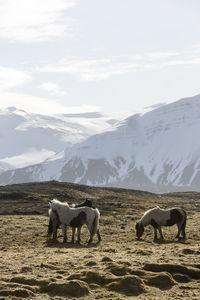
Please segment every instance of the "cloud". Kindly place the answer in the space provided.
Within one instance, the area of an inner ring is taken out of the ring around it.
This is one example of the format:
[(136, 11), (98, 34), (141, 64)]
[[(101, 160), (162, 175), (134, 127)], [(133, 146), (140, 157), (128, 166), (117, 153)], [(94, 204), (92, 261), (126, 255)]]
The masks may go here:
[(37, 70), (38, 72), (57, 73), (66, 73), (73, 74), (77, 76), (81, 79), (87, 81), (94, 81), (107, 79), (113, 76), (117, 76), (137, 72), (142, 72), (148, 70), (154, 70), (161, 69), (169, 67), (177, 66), (200, 65), (199, 52), (196, 50), (189, 50), (180, 52), (174, 51), (152, 52), (141, 55), (134, 55), (127, 57), (114, 57), (94, 59), (63, 59), (54, 64), (43, 67)]
[(15, 106), (18, 108), (23, 109), (28, 112), (35, 112), (43, 114), (52, 114), (57, 113), (63, 111), (64, 108), (60, 101), (56, 99), (47, 99), (45, 98), (32, 96), (27, 94), (19, 93), (18, 93), (5, 92), (1, 93), (1, 101), (0, 106), (1, 108), (5, 108), (9, 106)]
[(38, 86), (38, 88), (39, 88), (52, 94), (59, 95), (67, 95), (67, 93), (65, 91), (61, 90), (60, 86), (58, 84), (51, 82), (48, 82), (44, 83)]
[(37, 42), (49, 40), (50, 38), (62, 36), (65, 33), (71, 31), (71, 26), (69, 21), (64, 17), (64, 13), (66, 9), (75, 5), (75, 0), (16, 0), (18, 1), (10, 0), (0, 0), (0, 37), (2, 38), (24, 42)]
[(19, 155), (10, 157), (7, 157), (0, 160), (0, 163), (6, 163), (11, 165), (17, 168), (22, 168), (31, 165), (43, 162), (46, 159), (54, 155), (55, 153), (55, 152), (50, 150), (44, 149), (37, 150), (37, 149), (32, 148), (30, 149), (29, 149), (25, 152)]
[(172, 57), (180, 55), (179, 54), (179, 52), (173, 51), (163, 51), (159, 52), (151, 52), (146, 55), (149, 56), (151, 58), (162, 58), (160, 59), (165, 58)]
[(0, 90), (5, 90), (16, 87), (21, 86), (27, 83), (31, 80), (31, 75), (29, 72), (18, 70), (12, 68), (8, 68), (0, 66)]
[(32, 96), (27, 94), (19, 93), (3, 92), (2, 91), (1, 96), (0, 108), (4, 109), (7, 107), (11, 106), (19, 108), (31, 113), (38, 113), (42, 114), (51, 115), (59, 113), (78, 113), (91, 112), (95, 112), (100, 110), (100, 106), (86, 105), (84, 104), (80, 106), (69, 106), (69, 107), (65, 105), (59, 100), (54, 98), (52, 99)]
[(100, 80), (108, 78), (114, 75), (124, 74), (125, 73), (129, 72), (130, 66), (129, 64), (120, 63), (116, 63), (114, 59), (102, 59), (80, 60), (82, 59), (74, 60), (67, 60), (63, 59), (56, 64), (55, 65), (47, 66), (43, 68), (41, 68), (37, 71), (43, 72), (56, 73), (67, 73), (74, 74), (80, 76), (81, 79), (89, 81), (96, 80)]

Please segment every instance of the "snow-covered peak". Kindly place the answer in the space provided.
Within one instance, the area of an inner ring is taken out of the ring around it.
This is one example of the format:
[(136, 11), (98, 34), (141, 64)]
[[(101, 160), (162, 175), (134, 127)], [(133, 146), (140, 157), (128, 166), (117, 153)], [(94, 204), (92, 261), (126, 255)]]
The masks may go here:
[[(30, 166), (20, 170), (8, 171), (0, 175), (0, 183), (4, 184), (9, 183), (40, 180), (49, 180), (53, 179), (91, 185), (112, 186), (146, 190), (158, 192), (180, 190), (200, 190), (199, 184), (200, 176), (200, 141), (199, 137), (200, 127), (200, 95), (183, 99), (170, 104), (164, 104), (157, 107), (150, 108), (117, 121), (113, 125), (106, 128), (107, 120), (105, 116), (96, 118), (83, 118), (79, 116), (70, 118), (65, 116), (57, 116), (57, 122), (65, 122), (66, 126), (71, 126), (72, 130), (80, 130), (81, 126), (89, 129), (92, 124), (101, 129), (91, 136), (88, 134), (87, 138), (68, 147), (58, 153), (54, 153), (51, 158), (46, 159), (44, 163)], [(102, 119), (105, 126), (100, 127)], [(84, 120), (80, 127), (80, 119)]]

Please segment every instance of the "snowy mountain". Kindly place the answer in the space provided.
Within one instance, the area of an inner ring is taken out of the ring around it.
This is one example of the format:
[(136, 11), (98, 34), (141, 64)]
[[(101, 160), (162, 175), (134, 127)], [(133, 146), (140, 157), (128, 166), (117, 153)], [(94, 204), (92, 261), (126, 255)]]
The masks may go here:
[(162, 192), (188, 190), (193, 190), (200, 191), (200, 141), (199, 137), (200, 127), (200, 95), (194, 97), (182, 99), (176, 102), (149, 109), (145, 112), (140, 114), (136, 114), (129, 117), (111, 127), (105, 132), (95, 135), (80, 143), (66, 149), (62, 155), (53, 156), (48, 160), (43, 163), (20, 169), (5, 172), (0, 175), (0, 183), (2, 184), (54, 179), (62, 181), (66, 181), (91, 185), (123, 187), (158, 192)]
[(10, 168), (21, 167), (42, 162), (49, 157), (76, 143), (80, 142), (92, 135), (100, 132), (106, 129), (118, 120), (116, 120), (110, 117), (106, 117), (98, 113), (93, 113), (75, 114), (47, 116), (48, 115), (30, 114), (14, 107), (10, 107), (4, 110), (0, 110), (0, 142), (1, 146), (0, 155), (0, 166), (5, 169), (2, 165), (9, 164)]

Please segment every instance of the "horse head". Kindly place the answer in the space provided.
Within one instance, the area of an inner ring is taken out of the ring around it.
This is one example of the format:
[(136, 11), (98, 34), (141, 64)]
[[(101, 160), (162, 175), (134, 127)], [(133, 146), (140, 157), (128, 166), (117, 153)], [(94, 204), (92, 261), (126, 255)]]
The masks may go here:
[(144, 226), (139, 222), (137, 222), (135, 227), (136, 229), (136, 234), (138, 239), (140, 239), (143, 234), (144, 230)]

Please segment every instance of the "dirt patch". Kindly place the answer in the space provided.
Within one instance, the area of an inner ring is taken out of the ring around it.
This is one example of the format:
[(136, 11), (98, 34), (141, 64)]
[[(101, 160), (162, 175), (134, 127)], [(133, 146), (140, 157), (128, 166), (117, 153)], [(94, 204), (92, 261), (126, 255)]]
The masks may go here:
[(123, 266), (112, 265), (110, 266), (109, 266), (105, 269), (107, 270), (114, 275), (119, 276), (123, 276), (127, 274), (128, 272), (128, 268)]
[(138, 277), (133, 275), (130, 275), (126, 276), (122, 277), (124, 278), (120, 278), (114, 282), (111, 283), (106, 286), (109, 290), (124, 294), (128, 296), (137, 296), (141, 294), (142, 293), (146, 292), (146, 290), (142, 280)]
[(169, 274), (165, 273), (161, 273), (157, 275), (153, 277), (152, 277), (145, 281), (146, 284), (152, 286), (153, 286), (162, 290), (167, 290), (172, 288), (175, 284), (175, 283), (172, 276)]
[(87, 296), (89, 292), (89, 288), (87, 284), (87, 283), (84, 282), (79, 280), (72, 280), (68, 282), (51, 283), (46, 287), (41, 290), (41, 292), (43, 292), (47, 293), (51, 295), (58, 296), (63, 296), (80, 297)]
[(173, 276), (174, 280), (180, 283), (187, 283), (191, 281), (191, 280), (187, 275), (179, 274), (174, 274)]
[(182, 265), (164, 264), (147, 264), (144, 266), (144, 270), (155, 272), (168, 272), (174, 274), (172, 273), (177, 273), (187, 275), (194, 279), (200, 279), (200, 271), (193, 268), (189, 268)]

